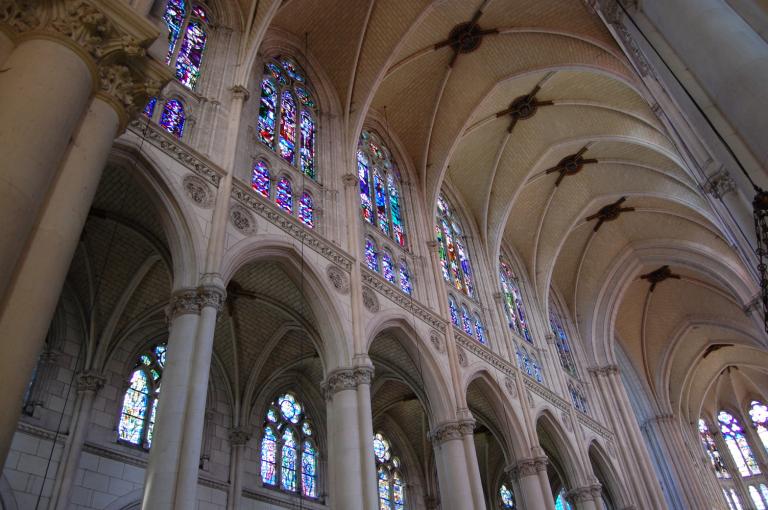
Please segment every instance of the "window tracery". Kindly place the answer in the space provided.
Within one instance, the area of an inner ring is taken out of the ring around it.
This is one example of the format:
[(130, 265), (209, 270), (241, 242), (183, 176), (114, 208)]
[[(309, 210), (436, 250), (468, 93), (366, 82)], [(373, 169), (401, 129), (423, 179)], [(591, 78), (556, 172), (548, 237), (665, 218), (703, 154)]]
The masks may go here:
[(555, 343), (558, 351), (560, 363), (564, 370), (573, 377), (577, 377), (577, 372), (576, 365), (571, 348), (569, 338), (564, 326), (563, 315), (556, 300), (552, 294), (550, 294), (550, 299), (549, 320), (552, 332), (555, 338)]
[(753, 400), (750, 404), (750, 407), (748, 413), (759, 438), (767, 453), (768, 451), (768, 406), (757, 400)]
[(400, 471), (400, 462), (399, 458), (393, 455), (391, 449), (391, 443), (380, 432), (374, 435), (373, 445), (376, 462), (377, 472), (377, 480), (379, 503), (380, 510), (405, 510), (406, 506), (405, 483), (402, 475)]
[(721, 410), (717, 416), (723, 438), (725, 442), (741, 476), (744, 477), (760, 474), (760, 470), (758, 466), (752, 451), (743, 432), (743, 428), (735, 417), (725, 410)]
[(262, 160), (258, 160), (254, 165), (251, 178), (252, 188), (263, 196), (269, 199), (270, 193), (270, 172), (266, 163)]
[(516, 350), (516, 354), (518, 366), (525, 373), (540, 383), (543, 382), (543, 376), (541, 366), (536, 358), (531, 354), (528, 351), (525, 347), (518, 345)]
[(470, 264), (467, 251), (464, 245), (462, 228), (460, 222), (453, 212), (452, 208), (441, 193), (438, 199), (435, 231), (438, 244), (438, 252), (444, 279), (451, 284), (458, 290), (470, 298), (474, 297), (473, 275)]
[(314, 227), (314, 210), (312, 198), (308, 192), (304, 192), (302, 195), (299, 206), (299, 220), (305, 225), (311, 228)]
[(379, 250), (374, 240), (370, 237), (366, 237), (364, 244), (364, 254), (367, 267), (373, 271), (379, 273), (392, 285), (399, 286), (400, 290), (409, 295), (412, 295), (412, 288), (411, 277), (407, 263), (404, 258), (398, 265), (390, 250), (386, 248)]
[(704, 420), (699, 418), (698, 428), (700, 439), (705, 450), (710, 460), (711, 465), (715, 471), (717, 478), (728, 479), (730, 475), (716, 446), (715, 441)]
[(293, 199), (291, 181), (286, 177), (282, 177), (278, 182), (276, 189), (275, 202), (277, 206), (290, 214), (293, 212)]
[(180, 83), (191, 90), (195, 88), (200, 76), (202, 61), (208, 36), (207, 29), (209, 22), (209, 17), (204, 7), (193, 3), (190, 10), (186, 1), (182, 0), (168, 0), (163, 18), (169, 31), (168, 38), (169, 46), (165, 64), (174, 64), (176, 77)]
[(529, 343), (532, 343), (532, 337), (528, 326), (527, 317), (522, 297), (517, 280), (509, 264), (502, 258), (500, 258), (499, 265), (500, 284), (501, 284), (507, 318), (509, 327)]
[(317, 498), (317, 475), (318, 457), (313, 428), (306, 415), (304, 407), (292, 393), (286, 393), (277, 397), (268, 408), (262, 432), (261, 449), (261, 478), (264, 485), (294, 493), (300, 493), (303, 497)]
[(124, 394), (120, 417), (118, 425), (118, 441), (147, 449), (151, 448), (153, 430), (166, 356), (166, 347), (165, 343), (160, 343), (139, 355), (129, 379), (129, 385)]
[(588, 414), (588, 406), (587, 399), (584, 392), (583, 388), (574, 384), (573, 382), (569, 382), (568, 387), (572, 402), (575, 408), (579, 411), (585, 414)]
[[(252, 167), (250, 180), (252, 189), (265, 198), (270, 199), (272, 191), (272, 183), (270, 169), (267, 163), (262, 159), (257, 159)], [(275, 190), (274, 205), (290, 214), (294, 213), (293, 197), (294, 193), (291, 181), (288, 177), (282, 176), (274, 186)], [(296, 213), (298, 220), (305, 226), (309, 228), (314, 228), (316, 220), (316, 211), (312, 194), (308, 191), (302, 191), (298, 200), (298, 207)]]
[(308, 84), (305, 73), (291, 57), (279, 56), (268, 60), (265, 64), (261, 85), (261, 93), (257, 123), (257, 138), (270, 149), (277, 152), (284, 161), (312, 179), (316, 179), (317, 175), (316, 162), (317, 108)]
[(178, 99), (170, 99), (166, 101), (161, 113), (160, 124), (167, 132), (181, 139), (183, 135), (186, 118), (183, 104)]

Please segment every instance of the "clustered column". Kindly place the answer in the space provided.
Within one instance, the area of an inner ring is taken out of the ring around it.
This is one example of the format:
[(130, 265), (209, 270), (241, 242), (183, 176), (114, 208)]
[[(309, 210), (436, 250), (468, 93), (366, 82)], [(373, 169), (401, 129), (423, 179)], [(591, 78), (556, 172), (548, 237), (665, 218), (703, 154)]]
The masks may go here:
[[(472, 479), (476, 473), (470, 472), (471, 467), (477, 465), (468, 463), (468, 454), (475, 454), (473, 445), (471, 453), (466, 450), (466, 438), (472, 439), (473, 426), (471, 422), (456, 422), (443, 423), (434, 429), (430, 436), (434, 450), (441, 498), (441, 509), (446, 510), (465, 510), (471, 508), (477, 508), (476, 497), (474, 493)], [(485, 506), (481, 503), (480, 509)]]
[(24, 392), (42, 345), (112, 142), (147, 96), (171, 76), (165, 66), (146, 58), (144, 50), (158, 35), (157, 29), (123, 3), (94, 0), (47, 2), (0, 0), (0, 51), (4, 72), (0, 73), (0, 219), (0, 315), (0, 329), (7, 340), (0, 363), (1, 404), (6, 411), (0, 418), (0, 460), (4, 460), (17, 422)]
[(601, 500), (601, 488), (600, 484), (594, 484), (588, 486), (580, 487), (573, 489), (566, 494), (566, 499), (571, 502), (576, 506), (576, 510), (603, 510), (603, 506)]
[(526, 510), (550, 510), (545, 501), (549, 491), (549, 487), (546, 488), (546, 493), (544, 493), (537, 467), (537, 459), (521, 459), (514, 465), (507, 467), (506, 471), (519, 490), (519, 494), (522, 505)]

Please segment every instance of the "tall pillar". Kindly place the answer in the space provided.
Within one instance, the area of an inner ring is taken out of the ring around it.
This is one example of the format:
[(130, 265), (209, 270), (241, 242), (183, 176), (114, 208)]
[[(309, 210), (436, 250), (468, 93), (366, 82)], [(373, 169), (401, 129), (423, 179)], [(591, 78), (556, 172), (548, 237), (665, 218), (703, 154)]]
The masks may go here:
[(361, 446), (360, 447), (363, 482), (363, 489), (365, 508), (371, 510), (377, 510), (379, 506), (378, 495), (378, 489), (375, 459), (373, 448), (373, 427), (371, 393), (371, 387), (374, 371), (373, 367), (367, 365), (355, 367), (354, 372), (357, 384), (358, 421)]
[[(593, 486), (583, 486), (585, 487), (580, 487), (570, 490), (566, 495), (566, 499), (574, 504), (577, 510), (599, 510), (595, 503)], [(597, 488), (599, 492), (599, 484)]]
[(229, 440), (231, 447), (231, 479), (230, 492), (228, 496), (227, 506), (227, 510), (236, 510), (240, 508), (240, 502), (242, 498), (243, 482), (243, 475), (245, 456), (245, 447), (251, 436), (249, 431), (241, 427), (230, 429)]
[(97, 373), (88, 371), (78, 375), (77, 382), (78, 401), (74, 412), (73, 423), (62, 457), (59, 471), (57, 475), (49, 508), (56, 510), (66, 510), (69, 506), (69, 496), (78, 467), (86, 432), (89, 426), (93, 404), (97, 393), (103, 386), (106, 378)]
[(547, 510), (555, 510), (555, 503), (552, 494), (551, 485), (549, 481), (547, 472), (548, 460), (547, 456), (541, 456), (534, 459), (536, 472), (538, 476), (544, 504)]
[(485, 500), (479, 466), (474, 439), (474, 427), (475, 423), (473, 419), (459, 421), (464, 446), (468, 475), (473, 497), (474, 504), (474, 508), (479, 509), (485, 507)]
[(465, 444), (463, 439), (467, 427), (459, 422), (449, 422), (438, 426), (430, 435), (435, 455), (440, 492), (441, 508), (445, 510), (460, 510), (475, 509), (475, 504), (468, 468)]
[(166, 361), (163, 373), (163, 397), (159, 401), (153, 433), (153, 441), (146, 470), (142, 510), (169, 510), (173, 507), (183, 440), (182, 434), (188, 396), (187, 387), (193, 365), (195, 343), (194, 339), (198, 324), (201, 305), (195, 289), (185, 289), (175, 292), (171, 299), (167, 312), (170, 322), (170, 327)]
[(515, 465), (507, 467), (506, 470), (510, 477), (516, 481), (521, 493), (518, 501), (522, 501), (522, 508), (529, 510), (547, 510), (547, 506), (545, 502), (545, 498), (550, 492), (548, 487), (546, 495), (542, 492), (540, 480), (537, 470), (537, 462), (533, 459), (523, 459), (518, 461)]
[(361, 433), (359, 424), (358, 377), (353, 369), (338, 369), (329, 374), (324, 385), (324, 391), (328, 405), (328, 413), (329, 461), (331, 467), (330, 480), (330, 506), (336, 510), (358, 510), (367, 508), (364, 487), (361, 444)]

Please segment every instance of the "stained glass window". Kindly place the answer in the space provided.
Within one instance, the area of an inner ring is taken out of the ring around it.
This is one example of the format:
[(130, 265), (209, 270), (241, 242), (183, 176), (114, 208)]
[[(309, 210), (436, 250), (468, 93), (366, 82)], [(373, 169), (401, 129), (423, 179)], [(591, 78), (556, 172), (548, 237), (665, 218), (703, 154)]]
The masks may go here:
[(458, 290), (471, 297), (475, 294), (472, 281), (472, 273), (468, 255), (463, 243), (463, 232), (457, 217), (455, 216), (451, 207), (441, 194), (438, 199), (436, 223), (436, 236), (438, 244), (438, 249), (444, 278)]
[(502, 484), (499, 490), (499, 495), (502, 509), (507, 510), (516, 510), (514, 495), (512, 490), (508, 488), (506, 484)]
[(373, 443), (374, 452), (377, 468), (377, 482), (380, 510), (404, 510), (406, 507), (405, 483), (400, 472), (400, 462), (398, 457), (394, 456), (391, 450), (391, 443), (380, 433), (375, 433)]
[(180, 139), (182, 138), (185, 122), (185, 114), (183, 105), (179, 100), (171, 99), (165, 103), (162, 113), (161, 112), (160, 124), (165, 130)]
[[(317, 171), (316, 164), (317, 111), (316, 104), (308, 85), (304, 72), (293, 59), (286, 57), (269, 58), (265, 65), (261, 86), (261, 97), (257, 123), (258, 139), (271, 149), (276, 150), (285, 161), (294, 166), (298, 166), (301, 171), (310, 178), (315, 179)], [(280, 130), (275, 134), (276, 122)]]
[(124, 395), (120, 418), (118, 426), (118, 437), (120, 441), (148, 449), (151, 447), (152, 434), (165, 359), (166, 348), (165, 344), (158, 344), (138, 356), (129, 380), (129, 385)]
[(571, 349), (567, 333), (564, 327), (563, 322), (562, 315), (558, 305), (552, 295), (550, 295), (550, 303), (549, 320), (552, 331), (555, 337), (555, 343), (558, 350), (561, 365), (571, 376), (576, 376), (576, 366)]
[(255, 164), (252, 172), (252, 176), (251, 180), (253, 189), (255, 190), (265, 197), (269, 198), (270, 192), (270, 175), (268, 167), (264, 161), (259, 160)]
[(555, 510), (573, 510), (573, 506), (567, 501), (564, 489), (561, 489), (556, 500), (555, 505)]
[(764, 500), (768, 503), (768, 487), (764, 484), (760, 484), (759, 489), (760, 487), (760, 492)]
[(768, 406), (758, 401), (752, 401), (748, 412), (752, 422), (763, 445), (768, 453)]
[(365, 221), (378, 226), (380, 231), (393, 239), (402, 247), (406, 247), (406, 236), (401, 202), (400, 187), (401, 177), (398, 169), (392, 158), (390, 151), (383, 142), (378, 134), (372, 131), (362, 130), (358, 144), (358, 175), (360, 182), (361, 212)]
[(480, 318), (477, 312), (474, 317), (475, 319), (475, 334), (476, 338), (480, 343), (485, 344), (487, 340), (486, 339), (485, 329)]
[(530, 343), (532, 343), (532, 337), (528, 325), (522, 297), (517, 281), (511, 268), (503, 259), (500, 259), (499, 270), (500, 276), (500, 280), (509, 327)]
[(462, 318), (461, 316), (462, 322), (462, 327), (465, 333), (466, 333), (472, 337), (474, 333), (471, 315), (470, 314), (466, 306), (462, 304)]
[(568, 387), (572, 402), (575, 408), (579, 411), (586, 414), (588, 413), (587, 399), (582, 389), (569, 382)]
[(530, 354), (523, 346), (517, 346), (516, 355), (519, 368), (525, 373), (539, 382), (543, 382), (543, 377), (541, 367), (535, 357)]
[(740, 424), (736, 418), (726, 411), (720, 411), (717, 417), (723, 437), (731, 455), (742, 477), (753, 475), (760, 474), (760, 470)]
[(742, 506), (739, 498), (735, 490), (736, 489), (731, 488), (730, 493), (731, 499), (736, 510), (742, 510)]
[(292, 189), (290, 181), (286, 177), (282, 177), (278, 183), (276, 188), (275, 203), (282, 209), (290, 213), (291, 213), (293, 208), (292, 195)]
[(379, 265), (378, 262), (378, 256), (374, 242), (370, 238), (366, 238), (365, 243), (365, 255), (366, 261), (368, 268), (374, 271), (378, 272)]
[(766, 508), (765, 503), (764, 503), (760, 494), (755, 486), (751, 485), (748, 488), (749, 493), (755, 507), (755, 510), (765, 510)]
[[(200, 71), (207, 38), (206, 26), (209, 21), (208, 16), (204, 8), (199, 5), (193, 5), (192, 9), (188, 11), (184, 0), (168, 0), (163, 18), (169, 31), (168, 39), (169, 45), (166, 60), (167, 65), (174, 62), (176, 78), (187, 88), (194, 89), (200, 75)], [(184, 36), (180, 44), (178, 44), (182, 32)]]
[(143, 113), (145, 116), (151, 119), (154, 113), (157, 101), (157, 97), (151, 97), (145, 106)]
[(408, 294), (412, 294), (412, 289), (410, 272), (407, 264), (404, 260), (400, 264), (400, 273), (399, 271), (400, 279), (400, 287), (402, 291)]
[(722, 489), (723, 495), (728, 505), (729, 509), (730, 510), (735, 510), (735, 508), (728, 493), (726, 489)]
[(261, 444), (261, 479), (265, 485), (291, 492), (298, 492), (307, 497), (317, 497), (317, 476), (318, 454), (315, 446), (312, 427), (305, 414), (304, 407), (292, 393), (285, 393), (275, 399), (266, 411)]
[(314, 212), (313, 203), (310, 193), (304, 192), (300, 201), (299, 212), (299, 218), (301, 222), (311, 228), (315, 227), (314, 226)]
[(382, 273), (385, 279), (391, 283), (395, 283), (395, 273), (392, 258), (390, 254), (384, 249), (381, 253), (381, 263)]
[(698, 425), (699, 435), (703, 446), (710, 460), (710, 462), (718, 478), (731, 478), (716, 446), (714, 439), (705, 422), (703, 419), (699, 419)]
[(454, 326), (459, 327), (461, 326), (461, 324), (455, 299), (454, 297), (449, 295), (448, 300), (449, 309), (450, 313), (451, 321)]

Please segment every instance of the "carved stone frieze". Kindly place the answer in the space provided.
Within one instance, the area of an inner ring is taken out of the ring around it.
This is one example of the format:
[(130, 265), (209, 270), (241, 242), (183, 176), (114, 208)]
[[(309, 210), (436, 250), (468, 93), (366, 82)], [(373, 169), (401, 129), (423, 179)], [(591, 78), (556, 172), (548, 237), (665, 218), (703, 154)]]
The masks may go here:
[(535, 468), (537, 472), (539, 472), (546, 471), (548, 466), (549, 462), (548, 458), (545, 456), (541, 456), (534, 459), (535, 463)]
[(201, 309), (203, 308), (210, 307), (215, 308), (217, 312), (221, 312), (226, 298), (226, 292), (221, 288), (213, 286), (205, 286), (198, 289), (198, 297)]
[(458, 345), (460, 345), (467, 350), (490, 365), (508, 375), (514, 375), (516, 369), (512, 365), (485, 346), (481, 344), (471, 337), (467, 335), (462, 331), (454, 330), (454, 336)]
[(214, 203), (214, 194), (209, 184), (203, 179), (196, 175), (187, 175), (182, 181), (182, 186), (188, 198), (197, 206), (204, 209), (209, 209), (213, 207)]
[(509, 396), (513, 399), (517, 399), (518, 395), (517, 386), (514, 379), (508, 376), (504, 380), (504, 384)]
[(372, 313), (378, 312), (380, 308), (379, 302), (375, 292), (368, 287), (364, 287), (362, 291), (362, 295), (363, 303), (366, 309)]
[(234, 446), (245, 445), (249, 441), (251, 437), (251, 433), (246, 429), (242, 427), (238, 427), (230, 429), (228, 437), (230, 443)]
[(430, 341), (436, 350), (441, 353), (445, 353), (445, 349), (446, 351), (443, 335), (433, 329), (430, 333)]
[(87, 371), (77, 375), (76, 386), (78, 392), (98, 392), (104, 385), (106, 381), (105, 377), (99, 373), (94, 371)]
[(469, 363), (468, 364), (468, 359), (466, 353), (461, 347), (457, 346), (456, 348), (459, 365), (463, 367), (467, 367)]
[(326, 400), (331, 400), (334, 394), (340, 391), (356, 389), (359, 385), (364, 384), (370, 385), (373, 379), (374, 371), (373, 367), (357, 367), (348, 369), (339, 369), (332, 372), (327, 378), (322, 388)]
[(349, 293), (350, 285), (349, 277), (347, 273), (336, 265), (331, 264), (327, 267), (326, 272), (327, 276), (336, 290), (340, 293), (345, 295)]
[(701, 188), (707, 193), (718, 199), (722, 199), (727, 194), (736, 189), (736, 184), (729, 172), (724, 167), (709, 176)]
[(230, 220), (234, 227), (240, 232), (245, 235), (252, 235), (256, 233), (257, 227), (255, 219), (249, 210), (239, 204), (231, 204), (230, 211)]
[(537, 460), (530, 458), (532, 459), (521, 459), (514, 465), (508, 466), (505, 470), (513, 480), (518, 480), (525, 477), (537, 475)]
[(578, 504), (595, 500), (592, 493), (592, 489), (589, 485), (585, 487), (579, 487), (571, 490), (566, 493), (566, 499), (574, 503)]

